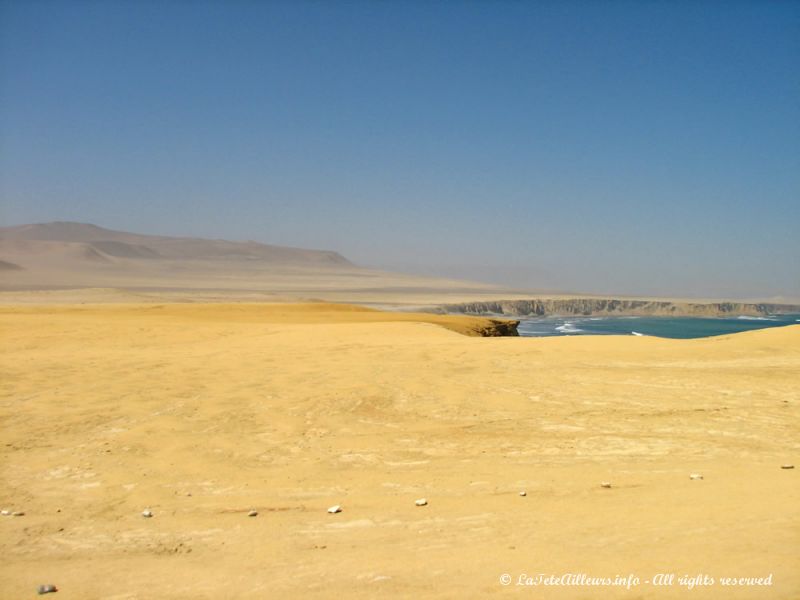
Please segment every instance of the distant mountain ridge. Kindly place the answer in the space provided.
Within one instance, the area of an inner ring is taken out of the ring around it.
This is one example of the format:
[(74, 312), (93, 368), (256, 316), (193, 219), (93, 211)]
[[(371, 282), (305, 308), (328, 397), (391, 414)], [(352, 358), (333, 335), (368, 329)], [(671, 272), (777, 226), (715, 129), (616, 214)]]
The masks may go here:
[[(91, 224), (71, 222), (53, 222), (0, 228), (0, 292), (43, 292), (42, 296), (31, 297), (50, 302), (50, 291), (87, 290), (87, 294), (67, 295), (69, 299), (106, 297), (88, 290), (124, 290), (133, 301), (152, 293), (188, 301), (198, 298), (248, 300), (253, 299), (350, 300), (354, 297), (390, 299), (422, 294), (450, 298), (463, 298), (467, 290), (479, 299), (496, 288), (488, 284), (393, 273), (356, 265), (336, 251), (281, 246), (254, 242), (143, 234), (112, 230)], [(111, 294), (114, 302), (119, 294)]]
[(113, 230), (86, 223), (68, 222), (52, 222), (0, 228), (0, 259), (12, 258), (9, 262), (24, 265), (25, 256), (49, 255), (54, 259), (64, 259), (113, 262), (117, 259), (148, 260), (172, 260), (255, 261), (277, 264), (343, 267), (353, 267), (352, 263), (337, 252), (325, 250), (316, 250), (270, 245), (252, 241), (242, 242), (197, 238), (148, 235)]

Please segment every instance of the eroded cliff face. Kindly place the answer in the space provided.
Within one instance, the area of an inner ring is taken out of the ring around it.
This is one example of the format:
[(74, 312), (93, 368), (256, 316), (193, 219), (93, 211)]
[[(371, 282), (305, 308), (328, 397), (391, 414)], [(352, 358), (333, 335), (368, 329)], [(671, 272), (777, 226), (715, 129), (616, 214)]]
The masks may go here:
[(489, 319), (487, 325), (475, 329), (476, 336), (485, 337), (494, 337), (519, 336), (518, 330), (519, 320), (509, 320)]
[(483, 315), (489, 314), (515, 316), (569, 316), (573, 315), (590, 316), (608, 315), (643, 316), (676, 316), (715, 317), (744, 315), (759, 316), (771, 314), (800, 312), (800, 305), (727, 302), (706, 303), (590, 298), (573, 298), (567, 299), (544, 298), (540, 299), (478, 302), (442, 305), (439, 309), (443, 312), (460, 314)]

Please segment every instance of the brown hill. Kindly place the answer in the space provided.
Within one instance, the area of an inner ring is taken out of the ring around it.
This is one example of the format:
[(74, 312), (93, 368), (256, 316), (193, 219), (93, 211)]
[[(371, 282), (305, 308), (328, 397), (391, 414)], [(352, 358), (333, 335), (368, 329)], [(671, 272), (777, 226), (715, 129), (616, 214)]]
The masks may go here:
[[(0, 288), (6, 292), (68, 290), (95, 288), (126, 290), (140, 298), (141, 294), (184, 294), (193, 300), (226, 298), (254, 299), (276, 298), (346, 300), (359, 299), (370, 302), (401, 301), (413, 304), (483, 298), (485, 293), (493, 293), (496, 288), (487, 284), (420, 277), (379, 271), (358, 267), (336, 252), (269, 245), (252, 241), (238, 242), (224, 240), (146, 235), (112, 230), (85, 223), (54, 222), (0, 228), (0, 260), (20, 268), (3, 267)], [(98, 301), (96, 292), (82, 297)]]
[[(81, 244), (108, 257), (136, 259), (219, 260), (251, 260), (274, 263), (322, 266), (352, 266), (352, 263), (336, 252), (323, 250), (312, 250), (264, 244), (252, 241), (242, 242), (196, 238), (146, 235), (112, 230), (85, 223), (63, 222), (43, 223), (0, 228), (0, 241), (4, 242), (0, 249), (4, 256), (21, 251), (27, 253), (32, 251), (41, 255), (45, 249), (54, 253), (52, 258), (59, 259), (61, 251), (71, 252), (69, 248), (50, 245), (34, 248), (39, 242), (60, 242), (70, 244)], [(23, 242), (34, 243), (26, 247), (20, 247), (7, 242)]]

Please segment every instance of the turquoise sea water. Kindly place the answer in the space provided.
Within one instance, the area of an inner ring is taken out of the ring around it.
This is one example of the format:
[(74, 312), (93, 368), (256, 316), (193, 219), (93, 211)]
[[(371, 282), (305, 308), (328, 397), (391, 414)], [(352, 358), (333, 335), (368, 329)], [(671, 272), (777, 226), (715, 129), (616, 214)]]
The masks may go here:
[(533, 337), (576, 335), (641, 335), (682, 339), (706, 337), (772, 327), (800, 324), (800, 314), (753, 317), (745, 316), (717, 318), (661, 317), (557, 317), (522, 319), (518, 329), (520, 336)]

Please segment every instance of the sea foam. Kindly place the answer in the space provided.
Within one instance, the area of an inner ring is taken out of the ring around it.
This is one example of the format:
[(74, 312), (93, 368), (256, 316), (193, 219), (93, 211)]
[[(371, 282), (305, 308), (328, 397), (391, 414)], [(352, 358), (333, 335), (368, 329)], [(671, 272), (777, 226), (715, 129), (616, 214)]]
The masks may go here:
[(737, 317), (738, 319), (743, 320), (765, 321), (773, 321), (776, 319), (769, 317), (761, 317), (742, 315)]

